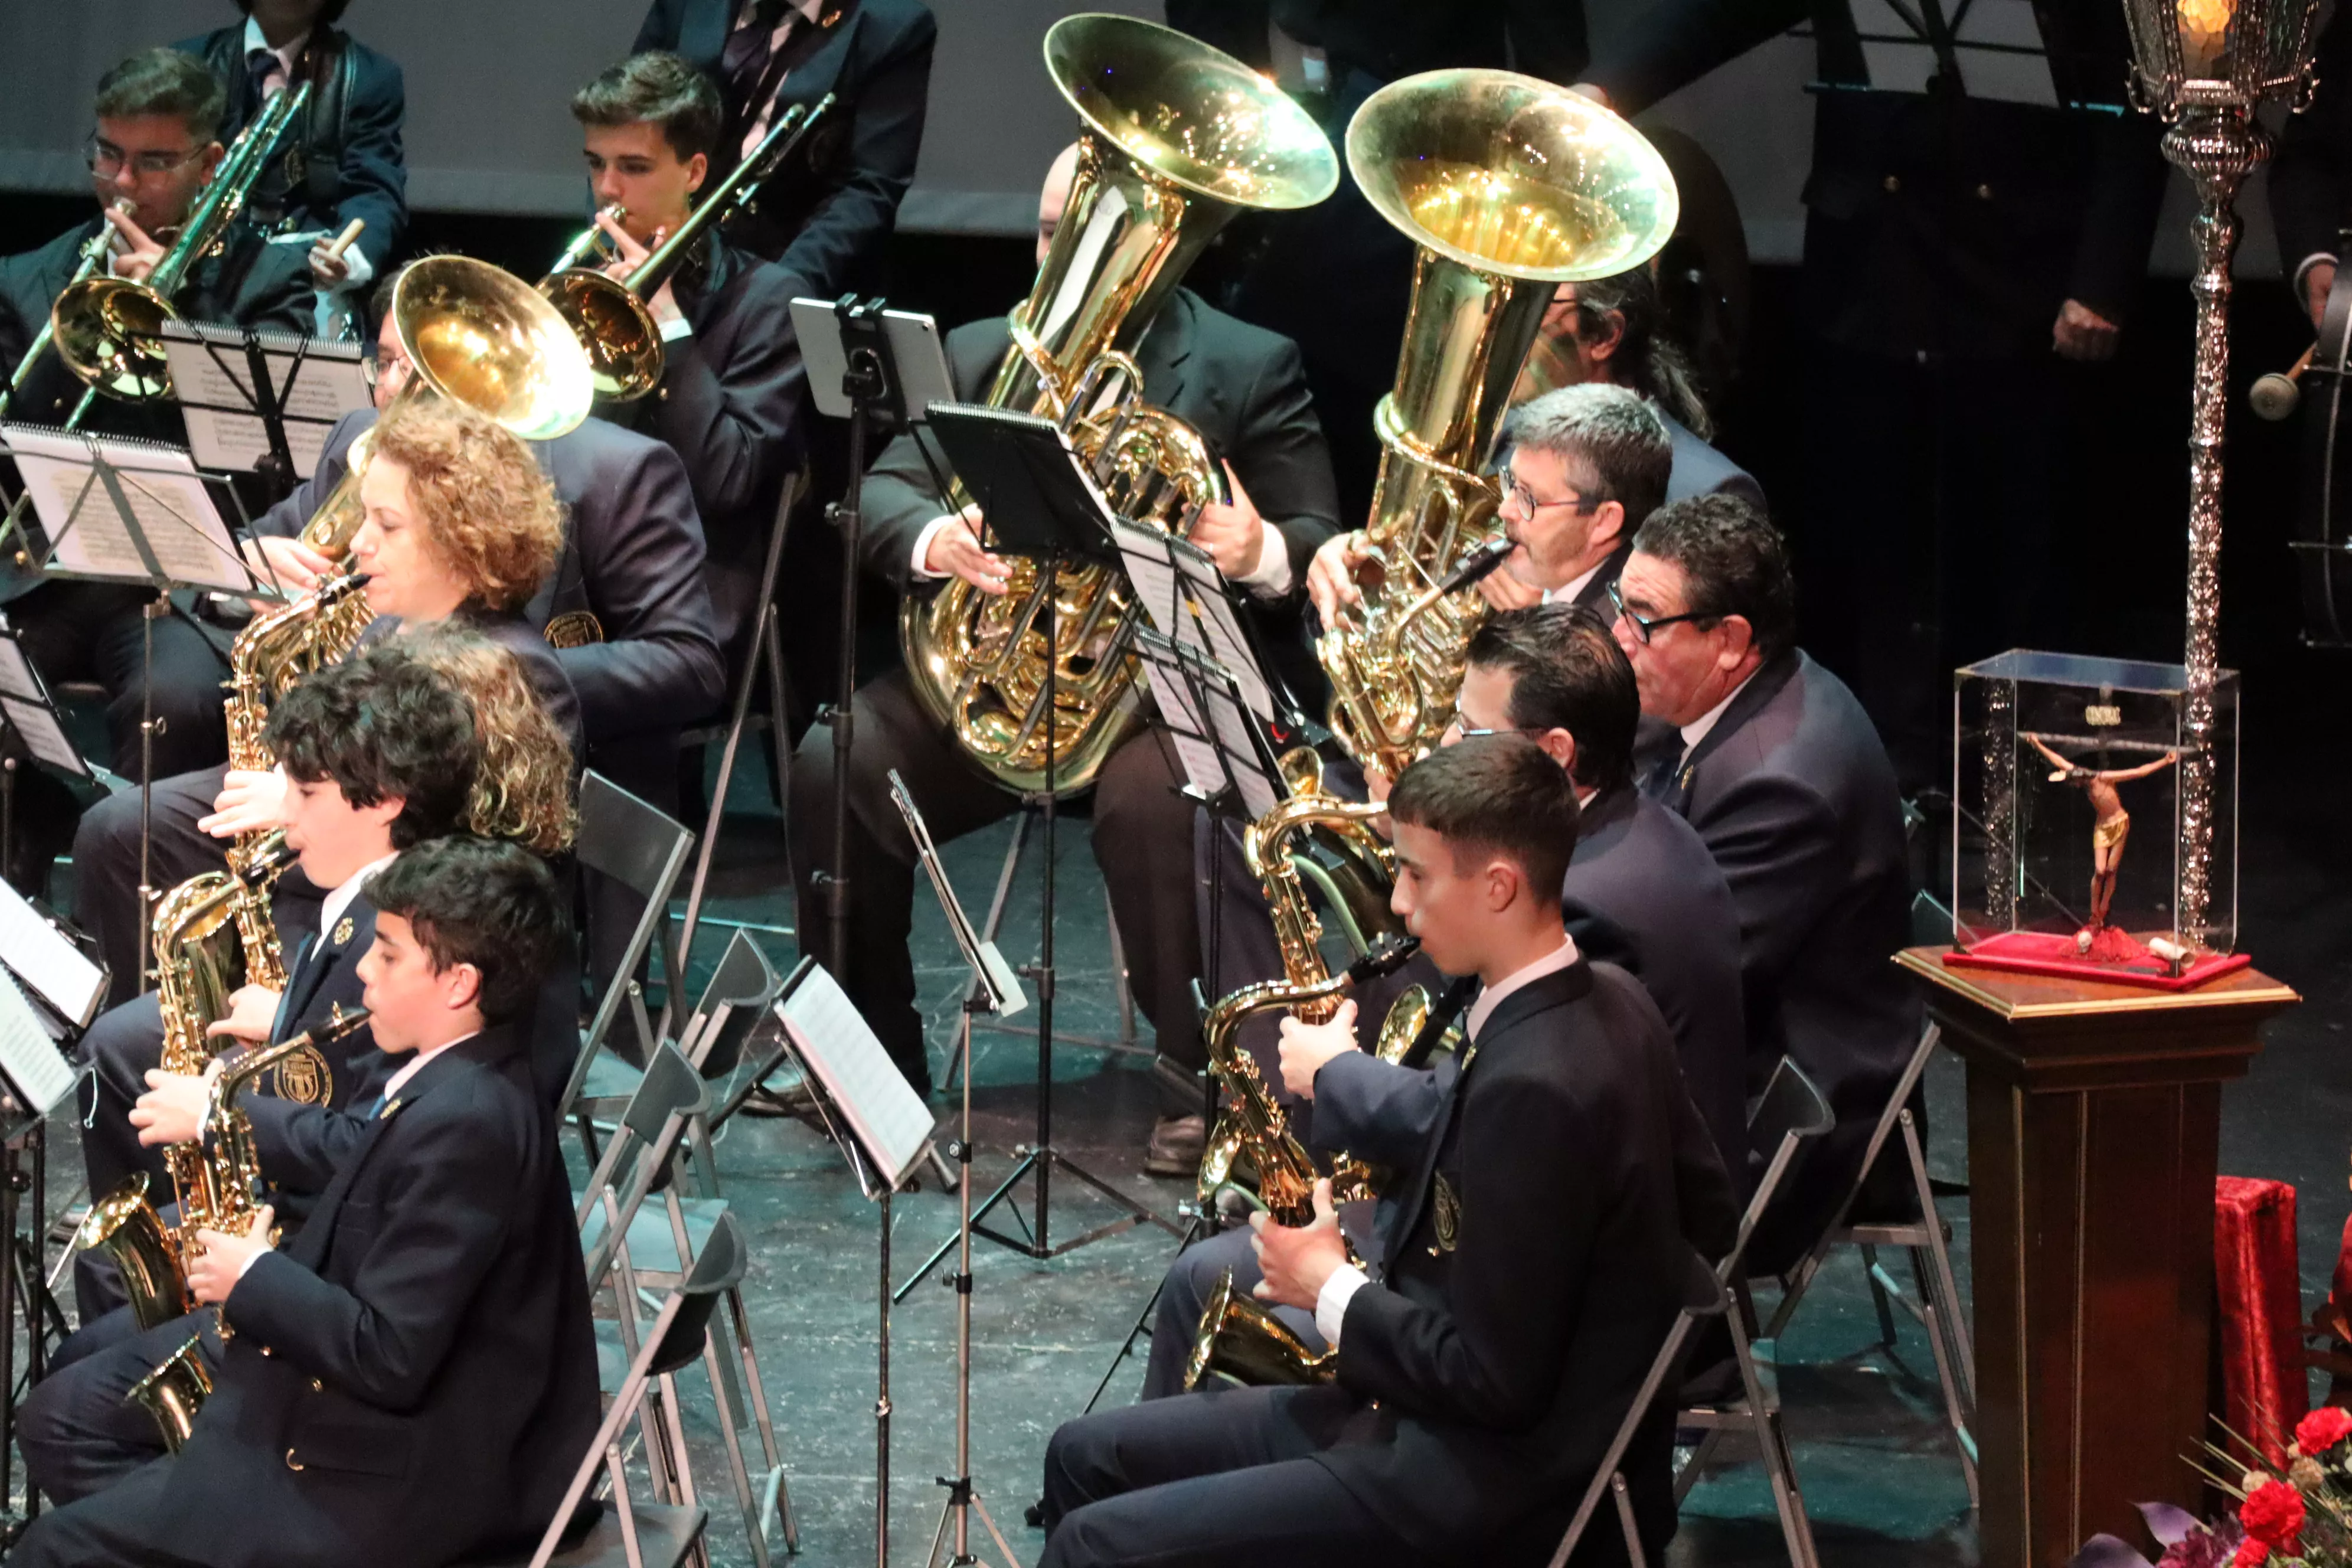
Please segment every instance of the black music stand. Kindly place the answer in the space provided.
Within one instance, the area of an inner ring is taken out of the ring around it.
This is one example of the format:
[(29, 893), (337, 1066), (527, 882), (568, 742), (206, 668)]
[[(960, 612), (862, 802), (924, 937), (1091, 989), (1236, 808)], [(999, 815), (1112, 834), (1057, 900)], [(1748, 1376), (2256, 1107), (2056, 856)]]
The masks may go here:
[[(142, 626), (142, 690), (141, 780), (141, 907), (143, 922), (157, 896), (151, 877), (152, 742), (160, 725), (152, 710), (153, 621), (173, 613), (172, 593), (180, 589), (268, 597), (238, 548), (227, 516), (243, 520), (243, 504), (226, 480), (198, 472), (187, 449), (138, 440), (117, 440), (73, 432), (9, 426), (0, 449), (15, 457), (25, 489), (11, 515), (11, 532), (23, 531), (22, 509), (28, 500), (47, 539), (34, 565), (41, 575), (140, 585), (153, 590)], [(143, 992), (148, 973), (142, 964), (138, 987)], [(0, 533), (0, 550), (10, 548), (7, 533)]]
[(804, 962), (773, 1005), (825, 1131), (840, 1148), (864, 1194), (878, 1202), (878, 1311), (877, 1428), (877, 1563), (888, 1563), (890, 1377), (892, 1196), (930, 1152), (933, 1115), (908, 1084), (881, 1044), (827, 970)]
[(158, 338), (171, 369), (175, 400), (185, 418), (191, 452), (204, 469), (257, 475), (270, 505), (290, 494), (301, 479), (315, 470), (331, 433), (343, 416), (372, 403), (359, 345), (235, 326), (219, 326), (173, 320), (164, 322)]
[[(849, 874), (846, 867), (850, 753), (855, 740), (852, 713), (856, 680), (857, 605), (862, 530), (862, 489), (869, 442), (887, 441), (910, 420), (879, 296), (863, 300), (846, 293), (835, 302), (829, 316), (810, 312), (795, 314), (804, 353), (822, 353), (844, 364), (839, 395), (846, 401), (849, 422), (847, 484), (841, 500), (827, 507), (828, 517), (841, 536), (836, 700), (816, 717), (831, 728), (833, 740), (833, 793), (829, 865), (816, 871), (813, 879), (825, 890), (829, 965), (836, 973), (848, 972)], [(838, 338), (838, 346), (823, 344), (820, 335), (829, 321)]]
[[(999, 553), (1031, 559), (1045, 584), (1071, 563), (1119, 563), (1108, 529), (1109, 510), (1092, 475), (1059, 425), (1037, 416), (978, 405), (939, 405), (930, 409), (929, 428), (962, 484), (981, 510), (987, 547)], [(1179, 1235), (1176, 1225), (1072, 1160), (1052, 1142), (1057, 762), (1055, 737), (1058, 656), (1048, 653), (1044, 694), (1045, 732), (1044, 786), (1036, 798), (1043, 818), (1040, 961), (1020, 973), (1035, 985), (1038, 997), (1036, 1142), (1020, 1149), (1013, 1171), (978, 1207), (974, 1233), (1034, 1259), (1049, 1258), (1149, 1222)], [(1051, 1174), (1057, 1167), (1125, 1211), (1122, 1216), (1055, 1246), (1049, 1229)], [(1034, 1177), (1033, 1220), (1024, 1237), (1014, 1237), (980, 1224), (1024, 1179)], [(1055, 647), (1055, 595), (1043, 594), (1039, 626), (1049, 651)], [(1103, 657), (1125, 658), (1126, 648), (1113, 646)]]

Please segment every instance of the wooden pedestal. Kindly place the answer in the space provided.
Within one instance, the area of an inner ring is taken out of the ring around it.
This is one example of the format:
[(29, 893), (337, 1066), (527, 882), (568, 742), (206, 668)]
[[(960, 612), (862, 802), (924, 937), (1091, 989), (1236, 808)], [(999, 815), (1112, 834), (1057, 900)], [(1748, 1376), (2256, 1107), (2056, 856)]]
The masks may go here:
[(2246, 1072), (2262, 1023), (2298, 999), (2291, 989), (2251, 969), (2185, 994), (1943, 966), (1939, 949), (1914, 948), (1897, 957), (1924, 984), (1929, 1013), (1966, 1064), (1983, 1568), (2059, 1568), (2096, 1531), (2144, 1541), (2134, 1502), (2158, 1500), (2198, 1509), (2201, 1485), (2186, 1462), (2206, 1437), (2214, 1191), (2221, 1083)]

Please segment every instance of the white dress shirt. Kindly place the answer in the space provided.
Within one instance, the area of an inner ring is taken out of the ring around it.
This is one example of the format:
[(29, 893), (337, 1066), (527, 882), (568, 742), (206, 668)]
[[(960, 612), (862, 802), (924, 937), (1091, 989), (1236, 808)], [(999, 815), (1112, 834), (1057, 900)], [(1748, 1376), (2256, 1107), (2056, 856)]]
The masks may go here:
[(1731, 702), (1753, 678), (1753, 670), (1735, 686), (1715, 706), (1696, 719), (1680, 727), (1680, 733), (1684, 742), (1683, 755), (1685, 759), (1716, 726)]
[[(1560, 947), (1483, 989), (1467, 1013), (1465, 1026), (1465, 1038), (1475, 1044), (1498, 1005), (1513, 993), (1547, 975), (1566, 969), (1576, 962), (1580, 954), (1572, 938), (1563, 932)], [(1362, 1269), (1344, 1263), (1328, 1277), (1318, 1296), (1315, 1315), (1317, 1329), (1333, 1348), (1339, 1345), (1347, 1306), (1356, 1292), (1370, 1281)]]
[(294, 75), (302, 52), (310, 37), (310, 31), (306, 29), (281, 47), (273, 48), (268, 42), (259, 23), (248, 16), (244, 34), (243, 47), (247, 60), (255, 52), (267, 52), (275, 56), (279, 65), (279, 72), (266, 80), (263, 89), (265, 100), (285, 90)]
[(1559, 588), (1543, 590), (1541, 602), (1547, 604), (1557, 602), (1574, 603), (1607, 563), (1605, 558)]

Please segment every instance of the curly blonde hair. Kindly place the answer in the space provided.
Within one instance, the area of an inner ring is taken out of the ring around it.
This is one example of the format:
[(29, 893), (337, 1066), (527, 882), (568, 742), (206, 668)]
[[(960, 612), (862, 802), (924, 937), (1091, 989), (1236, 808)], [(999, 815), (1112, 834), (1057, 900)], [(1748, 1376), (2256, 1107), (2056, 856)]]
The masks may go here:
[(536, 593), (555, 565), (563, 541), (563, 512), (553, 488), (524, 441), (459, 403), (428, 398), (405, 404), (377, 426), (373, 433), (371, 459), (386, 458), (405, 469), (411, 502), (427, 530), (426, 544), (435, 559), (468, 584), (470, 595), (493, 611), (518, 611)]
[(572, 758), (569, 742), (544, 709), (519, 659), (508, 650), (471, 632), (444, 623), (419, 626), (399, 637), (398, 647), (455, 687), (471, 707), (480, 757), (466, 813), (466, 828), (482, 837), (510, 839), (546, 856), (570, 847), (577, 826), (572, 793)]

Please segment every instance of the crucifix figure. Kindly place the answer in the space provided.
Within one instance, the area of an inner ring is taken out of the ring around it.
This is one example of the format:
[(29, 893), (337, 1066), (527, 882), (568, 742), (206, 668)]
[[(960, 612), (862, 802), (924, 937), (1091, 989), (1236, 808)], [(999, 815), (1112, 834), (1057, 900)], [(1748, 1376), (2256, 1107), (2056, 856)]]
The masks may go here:
[(2084, 790), (2094, 810), (2093, 852), (2094, 860), (2088, 922), (2077, 935), (2077, 945), (2087, 952), (2097, 933), (2105, 928), (2116, 888), (2117, 872), (2131, 821), (2121, 802), (2116, 785), (2149, 775), (2175, 763), (2178, 754), (2169, 752), (2156, 760), (2130, 769), (2095, 770), (2084, 767), (2054, 752), (2040, 735), (2026, 731), (2024, 737), (2057, 769), (2049, 775), (2050, 782), (2073, 784)]

